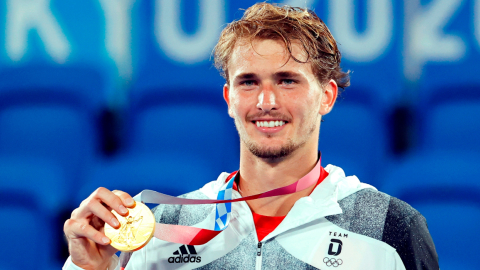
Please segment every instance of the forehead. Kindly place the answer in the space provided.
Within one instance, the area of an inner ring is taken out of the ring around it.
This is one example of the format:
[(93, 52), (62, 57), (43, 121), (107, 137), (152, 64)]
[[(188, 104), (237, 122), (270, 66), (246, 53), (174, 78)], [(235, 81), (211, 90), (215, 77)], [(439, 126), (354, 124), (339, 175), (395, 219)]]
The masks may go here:
[(310, 62), (305, 63), (300, 63), (294, 60), (291, 55), (300, 61), (304, 62), (308, 59), (305, 51), (299, 41), (292, 41), (291, 46), (292, 55), (289, 53), (283, 40), (265, 39), (256, 39), (251, 42), (246, 40), (240, 40), (236, 43), (228, 65), (229, 75), (231, 77), (239, 73), (272, 70), (291, 70), (302, 71), (313, 75)]

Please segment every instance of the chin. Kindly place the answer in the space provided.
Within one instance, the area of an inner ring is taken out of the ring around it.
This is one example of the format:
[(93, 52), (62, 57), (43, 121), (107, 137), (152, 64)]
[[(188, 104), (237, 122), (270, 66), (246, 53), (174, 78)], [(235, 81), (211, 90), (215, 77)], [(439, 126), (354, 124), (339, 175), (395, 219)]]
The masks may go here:
[(289, 142), (281, 146), (273, 147), (262, 147), (255, 143), (246, 143), (246, 145), (248, 149), (251, 153), (257, 157), (265, 159), (276, 159), (283, 158), (288, 156), (301, 146), (297, 145), (290, 141)]

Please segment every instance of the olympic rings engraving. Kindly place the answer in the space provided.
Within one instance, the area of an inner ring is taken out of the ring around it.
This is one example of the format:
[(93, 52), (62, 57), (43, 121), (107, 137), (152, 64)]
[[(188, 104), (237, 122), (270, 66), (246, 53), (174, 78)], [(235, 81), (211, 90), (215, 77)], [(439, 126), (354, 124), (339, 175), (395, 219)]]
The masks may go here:
[(323, 261), (326, 265), (328, 267), (334, 266), (332, 267), (337, 267), (343, 264), (343, 260), (342, 259), (338, 259), (338, 260), (334, 258), (331, 258), (331, 259), (327, 257), (326, 256), (323, 260)]

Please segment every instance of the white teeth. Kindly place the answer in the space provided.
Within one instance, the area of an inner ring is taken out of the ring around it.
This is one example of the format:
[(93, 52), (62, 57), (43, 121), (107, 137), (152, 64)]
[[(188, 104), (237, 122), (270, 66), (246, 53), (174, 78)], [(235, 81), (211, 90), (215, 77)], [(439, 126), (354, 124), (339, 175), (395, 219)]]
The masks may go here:
[(283, 121), (256, 121), (257, 128), (258, 127), (276, 127), (285, 125), (285, 122)]

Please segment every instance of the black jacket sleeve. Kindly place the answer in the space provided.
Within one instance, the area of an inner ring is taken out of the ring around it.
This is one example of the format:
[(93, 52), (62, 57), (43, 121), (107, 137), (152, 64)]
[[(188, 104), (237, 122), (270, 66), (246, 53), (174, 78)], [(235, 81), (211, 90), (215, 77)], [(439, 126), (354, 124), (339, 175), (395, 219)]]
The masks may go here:
[(414, 210), (411, 206), (404, 202), (393, 197), (390, 203), (385, 222), (384, 232), (382, 240), (396, 249), (404, 264), (407, 270), (439, 270), (438, 256), (431, 236), (429, 232), (426, 220), (418, 211)]

